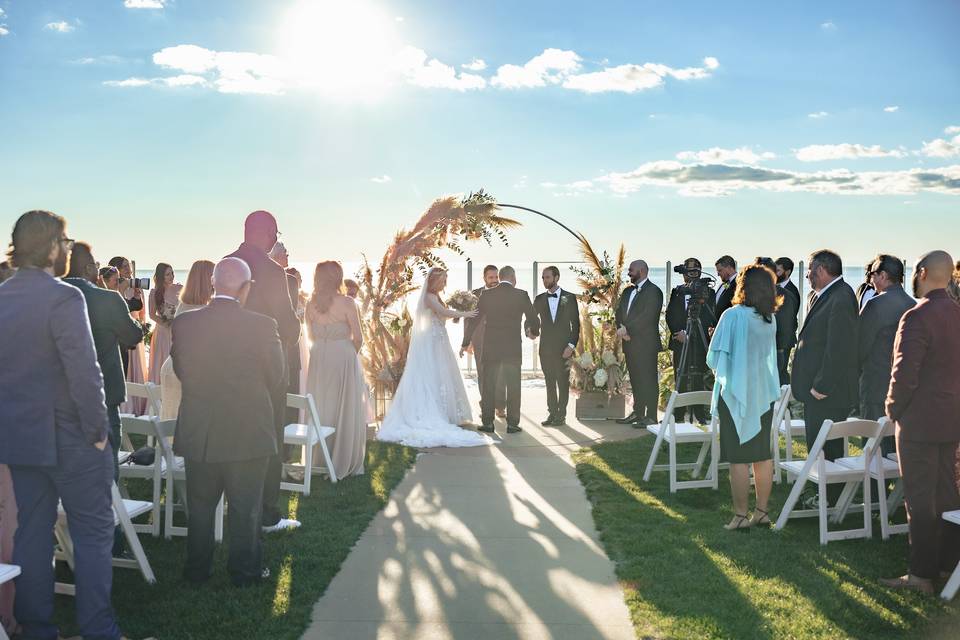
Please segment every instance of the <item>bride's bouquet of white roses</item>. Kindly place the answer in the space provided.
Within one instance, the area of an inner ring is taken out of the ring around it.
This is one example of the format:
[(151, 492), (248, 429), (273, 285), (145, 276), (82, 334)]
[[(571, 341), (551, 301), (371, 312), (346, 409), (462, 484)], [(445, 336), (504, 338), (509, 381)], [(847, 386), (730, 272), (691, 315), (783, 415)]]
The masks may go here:
[[(446, 302), (448, 307), (458, 311), (464, 312), (471, 311), (477, 308), (478, 302), (478, 297), (470, 291), (460, 290), (453, 293)], [(459, 318), (452, 319), (455, 323), (459, 322)]]

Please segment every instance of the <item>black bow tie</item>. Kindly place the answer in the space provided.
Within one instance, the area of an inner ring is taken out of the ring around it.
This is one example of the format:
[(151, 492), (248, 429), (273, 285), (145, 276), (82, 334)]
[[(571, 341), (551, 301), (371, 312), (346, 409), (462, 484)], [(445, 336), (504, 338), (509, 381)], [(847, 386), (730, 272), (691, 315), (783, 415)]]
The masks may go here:
[(548, 293), (547, 296), (549, 298), (558, 298), (558, 294), (556, 293)]

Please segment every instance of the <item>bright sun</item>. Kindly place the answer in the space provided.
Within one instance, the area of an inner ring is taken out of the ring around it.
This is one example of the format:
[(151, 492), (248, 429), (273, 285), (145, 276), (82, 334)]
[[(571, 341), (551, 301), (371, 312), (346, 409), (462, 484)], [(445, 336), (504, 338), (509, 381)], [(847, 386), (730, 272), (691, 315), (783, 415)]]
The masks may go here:
[(350, 99), (368, 99), (378, 97), (390, 84), (390, 58), (397, 48), (395, 24), (378, 6), (366, 0), (300, 0), (286, 15), (281, 25), (277, 50), (297, 85), (329, 95)]

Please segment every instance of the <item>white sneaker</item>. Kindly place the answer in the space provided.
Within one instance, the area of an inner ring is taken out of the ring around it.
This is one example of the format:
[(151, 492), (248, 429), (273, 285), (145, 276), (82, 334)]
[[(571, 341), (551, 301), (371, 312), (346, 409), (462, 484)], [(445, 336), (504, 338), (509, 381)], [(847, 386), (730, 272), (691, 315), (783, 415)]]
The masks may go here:
[(286, 530), (290, 530), (298, 528), (301, 526), (301, 522), (297, 520), (282, 518), (275, 524), (271, 526), (263, 526), (261, 530), (265, 533), (271, 533)]

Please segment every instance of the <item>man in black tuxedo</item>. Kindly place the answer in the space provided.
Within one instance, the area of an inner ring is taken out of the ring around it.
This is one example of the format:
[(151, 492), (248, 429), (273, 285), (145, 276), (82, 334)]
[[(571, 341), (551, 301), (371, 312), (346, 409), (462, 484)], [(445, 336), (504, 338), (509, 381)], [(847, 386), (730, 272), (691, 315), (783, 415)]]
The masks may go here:
[[(679, 374), (680, 362), (684, 343), (690, 341), (688, 352), (688, 366), (700, 373), (692, 379), (685, 376), (678, 386), (678, 391), (683, 392), (705, 390), (703, 375), (707, 371), (706, 362), (706, 348), (700, 336), (688, 336), (686, 332), (687, 312), (690, 296), (680, 290), (702, 276), (702, 264), (697, 258), (689, 258), (683, 263), (688, 272), (683, 276), (685, 285), (680, 285), (672, 290), (665, 314), (668, 327), (671, 333), (670, 348), (672, 352), (675, 375)], [(716, 325), (715, 304), (715, 293), (710, 288), (700, 311), (700, 320), (705, 336), (708, 340), (711, 330)], [(710, 419), (706, 407), (699, 406), (694, 409), (695, 416), (704, 423)], [(685, 411), (680, 408), (675, 415), (682, 420)]]
[(482, 357), (484, 373), (481, 382), (481, 415), (482, 425), (478, 430), (490, 433), (494, 432), (495, 399), (498, 376), (506, 387), (507, 433), (520, 433), (520, 405), (522, 350), (522, 327), (528, 338), (534, 339), (539, 333), (539, 323), (528, 293), (516, 288), (516, 275), (513, 267), (505, 266), (499, 272), (500, 283), (496, 288), (483, 292), (478, 303), (478, 320), (486, 325)]
[[(292, 303), (287, 275), (282, 267), (271, 259), (268, 254), (276, 244), (279, 234), (274, 216), (266, 211), (255, 211), (247, 216), (244, 226), (244, 241), (236, 251), (228, 257), (235, 257), (244, 261), (250, 269), (253, 281), (246, 304), (246, 309), (271, 317), (276, 321), (285, 352), (299, 340), (301, 326)], [(298, 527), (300, 523), (295, 520), (282, 518), (277, 506), (282, 476), (283, 457), (279, 451), (270, 461), (263, 491), (263, 524), (267, 532)], [(283, 447), (286, 407), (287, 373), (285, 370), (283, 386), (275, 390), (272, 399), (276, 437), (281, 452)]]
[(659, 385), (657, 363), (658, 354), (662, 349), (659, 327), (659, 321), (664, 299), (662, 290), (648, 279), (649, 266), (644, 260), (636, 260), (629, 265), (628, 275), (632, 284), (622, 292), (616, 311), (616, 322), (630, 378), (633, 396), (633, 409), (632, 414), (616, 422), (642, 427), (658, 422), (657, 408), (659, 393)]
[[(794, 269), (794, 262), (788, 257), (780, 257), (774, 262), (778, 285), (783, 289), (784, 301), (777, 313), (777, 354), (780, 385), (789, 384), (790, 380), (788, 369), (791, 353), (796, 344), (796, 337), (798, 326), (799, 312), (802, 300), (799, 290), (790, 278)], [(793, 312), (784, 311), (784, 307)]]
[(174, 441), (174, 451), (185, 459), (188, 518), (188, 551), (183, 577), (198, 584), (211, 576), (214, 550), (214, 521), (217, 504), (225, 492), (231, 514), (228, 520), (230, 545), (228, 567), (233, 583), (238, 586), (256, 583), (270, 574), (261, 567), (261, 517), (264, 482), (270, 460), (276, 457), (280, 445), (274, 425), (273, 397), (285, 390), (285, 358), (275, 319), (244, 309), (252, 284), (250, 269), (241, 259), (227, 257), (214, 268), (215, 295), (207, 307), (177, 317), (172, 324), (173, 344), (171, 353), (176, 374), (182, 382), (183, 392)]
[[(806, 442), (808, 449), (812, 446), (825, 420), (842, 421), (848, 418), (851, 410), (857, 403), (859, 367), (857, 357), (857, 324), (858, 308), (854, 290), (842, 279), (842, 260), (835, 252), (822, 250), (811, 255), (807, 277), (815, 294), (801, 330), (793, 362), (791, 385), (793, 396), (804, 405), (804, 416), (806, 427)], [(834, 440), (828, 442), (824, 450), (826, 458), (831, 461), (842, 455), (842, 441)]]
[(728, 255), (724, 255), (716, 261), (715, 265), (716, 271), (720, 281), (714, 294), (715, 310), (715, 317), (718, 321), (725, 310), (731, 307), (736, 290), (737, 266), (735, 259)]
[[(482, 355), (484, 340), (484, 326), (476, 317), (464, 319), (464, 335), (459, 355), (462, 357), (471, 349), (477, 368), (477, 374), (478, 386), (483, 377), (483, 368)], [(484, 286), (471, 290), (478, 300), (485, 291), (496, 288), (499, 283), (499, 269), (494, 265), (486, 265), (483, 271)], [(498, 417), (505, 418), (506, 394), (506, 388), (499, 378), (496, 387), (495, 410)], [(483, 392), (481, 387), (481, 406)]]
[(564, 426), (566, 422), (566, 412), (569, 399), (570, 378), (569, 380), (570, 361), (580, 337), (580, 314), (576, 295), (560, 288), (560, 271), (556, 266), (548, 266), (542, 272), (542, 281), (546, 291), (537, 296), (533, 303), (540, 326), (539, 352), (540, 362), (545, 378), (548, 408), (548, 418), (540, 424), (544, 426)]

